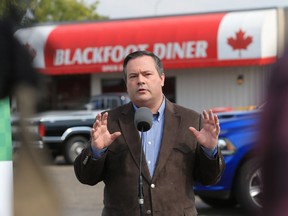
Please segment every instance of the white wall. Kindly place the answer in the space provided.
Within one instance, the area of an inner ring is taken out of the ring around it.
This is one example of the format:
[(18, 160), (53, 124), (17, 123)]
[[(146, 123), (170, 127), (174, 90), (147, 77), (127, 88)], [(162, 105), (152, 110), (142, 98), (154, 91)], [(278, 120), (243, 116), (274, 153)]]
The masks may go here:
[[(248, 106), (260, 105), (264, 99), (266, 88), (266, 83), (269, 76), (269, 66), (256, 66), (252, 67), (232, 67), (196, 69), (173, 71), (165, 71), (166, 77), (170, 77), (172, 76), (176, 78), (176, 103), (183, 106), (193, 109), (200, 112), (204, 109), (207, 109), (215, 107), (231, 107), (234, 109), (242, 109)], [(101, 92), (101, 79), (118, 78), (122, 78), (122, 73), (104, 74), (97, 73), (91, 75), (91, 95), (100, 94)], [(244, 81), (242, 85), (237, 84), (237, 78), (240, 74), (244, 77)]]
[[(214, 107), (232, 107), (235, 109), (241, 109), (245, 106), (257, 105), (261, 104), (264, 98), (266, 86), (266, 81), (269, 73), (267, 67), (242, 67), (237, 68), (196, 69), (183, 71), (173, 72), (177, 74), (176, 79), (176, 102), (181, 105), (194, 109), (200, 112), (204, 109), (208, 109)], [(238, 75), (243, 75), (244, 79), (244, 83), (241, 85), (237, 84), (237, 79)]]

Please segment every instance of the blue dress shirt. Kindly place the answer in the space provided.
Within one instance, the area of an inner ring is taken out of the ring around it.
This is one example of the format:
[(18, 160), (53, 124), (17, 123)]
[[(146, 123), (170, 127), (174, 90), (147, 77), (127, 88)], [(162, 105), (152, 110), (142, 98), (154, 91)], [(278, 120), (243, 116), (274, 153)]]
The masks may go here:
[[(164, 112), (166, 103), (165, 102), (165, 98), (163, 98), (163, 101), (157, 113), (153, 114), (153, 123), (151, 129), (146, 132), (143, 133), (143, 140), (142, 145), (146, 159), (146, 162), (148, 166), (151, 178), (153, 176), (159, 153), (161, 144), (163, 131), (164, 121)], [(140, 135), (141, 137), (141, 131), (140, 133), (139, 131)], [(137, 107), (134, 108), (137, 109)]]

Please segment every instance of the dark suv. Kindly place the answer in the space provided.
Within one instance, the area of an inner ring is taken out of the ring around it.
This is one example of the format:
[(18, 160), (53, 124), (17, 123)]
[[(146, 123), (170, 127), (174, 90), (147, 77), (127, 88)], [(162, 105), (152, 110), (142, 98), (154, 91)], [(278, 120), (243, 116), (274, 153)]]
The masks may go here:
[[(37, 114), (28, 120), (29, 128), (33, 129), (33, 137), (39, 138), (34, 142), (34, 146), (51, 151), (53, 158), (59, 155), (63, 155), (68, 164), (72, 164), (77, 156), (81, 153), (82, 149), (86, 146), (90, 138), (90, 133), (97, 114), (105, 110), (111, 109), (129, 102), (130, 100), (126, 93), (108, 93), (92, 96), (90, 102), (86, 104), (84, 110), (62, 111), (52, 111), (40, 113)], [(18, 122), (15, 118), (12, 122), (12, 128), (14, 132), (13, 137), (14, 137), (13, 144), (19, 146), (16, 133), (18, 129)]]

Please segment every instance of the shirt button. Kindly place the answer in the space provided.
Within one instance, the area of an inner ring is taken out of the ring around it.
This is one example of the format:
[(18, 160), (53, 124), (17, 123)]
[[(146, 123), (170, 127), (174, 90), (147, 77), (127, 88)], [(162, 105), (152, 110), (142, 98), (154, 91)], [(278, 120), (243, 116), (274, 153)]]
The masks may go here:
[(155, 184), (151, 184), (151, 188), (155, 188)]
[(151, 145), (151, 141), (149, 141), (148, 144)]
[(151, 210), (147, 210), (146, 214), (147, 213), (149, 215), (152, 213)]
[(150, 162), (152, 161), (148, 161), (148, 164), (152, 163)]

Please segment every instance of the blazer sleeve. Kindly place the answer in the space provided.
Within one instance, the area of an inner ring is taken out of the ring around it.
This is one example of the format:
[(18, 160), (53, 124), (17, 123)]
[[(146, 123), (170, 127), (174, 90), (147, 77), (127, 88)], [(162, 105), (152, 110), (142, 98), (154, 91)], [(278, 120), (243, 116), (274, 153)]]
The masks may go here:
[(94, 185), (103, 180), (104, 172), (105, 171), (104, 166), (105, 160), (107, 155), (107, 151), (102, 157), (98, 159), (93, 159), (91, 150), (91, 146), (90, 145), (82, 151), (80, 155), (75, 159), (74, 166), (74, 171), (77, 178), (81, 183), (90, 185)]
[[(199, 182), (204, 185), (211, 185), (215, 184), (220, 180), (225, 168), (225, 162), (222, 154), (220, 150), (221, 149), (218, 149), (217, 154), (214, 159), (207, 156), (201, 147), (199, 143), (197, 143), (196, 154), (196, 166), (194, 174), (195, 180)], [(201, 116), (200, 115), (199, 126), (199, 131), (203, 126), (203, 120)]]
[(203, 151), (199, 144), (196, 150), (196, 167), (194, 175), (195, 175), (195, 180), (199, 182), (204, 185), (211, 185), (215, 184), (220, 180), (225, 168), (225, 162), (220, 150), (218, 148), (218, 152), (215, 158), (212, 159), (207, 156)]

